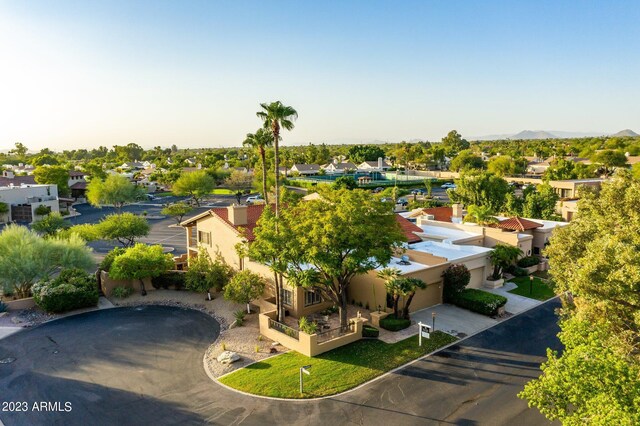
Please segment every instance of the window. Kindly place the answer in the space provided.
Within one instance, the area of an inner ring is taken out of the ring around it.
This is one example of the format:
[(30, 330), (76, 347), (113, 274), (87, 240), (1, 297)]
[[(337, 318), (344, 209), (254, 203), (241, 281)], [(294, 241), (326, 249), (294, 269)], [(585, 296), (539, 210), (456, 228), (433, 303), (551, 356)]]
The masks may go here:
[(211, 234), (210, 232), (198, 231), (198, 242), (205, 245), (211, 246)]
[(312, 291), (305, 291), (305, 301), (304, 306), (309, 306), (321, 303), (322, 301), (322, 297), (318, 294)]
[(284, 289), (283, 292), (283, 304), (289, 306), (293, 306), (293, 292), (289, 290)]

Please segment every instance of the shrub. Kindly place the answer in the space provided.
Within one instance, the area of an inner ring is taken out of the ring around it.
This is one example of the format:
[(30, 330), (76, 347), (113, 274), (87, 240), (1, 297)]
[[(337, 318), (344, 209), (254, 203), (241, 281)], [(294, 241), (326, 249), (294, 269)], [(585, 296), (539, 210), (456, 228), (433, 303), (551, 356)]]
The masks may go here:
[(528, 276), (529, 274), (527, 270), (517, 266), (513, 265), (512, 265), (506, 269), (506, 271), (516, 277), (519, 277)]
[(407, 328), (411, 325), (411, 321), (409, 319), (397, 318), (393, 315), (390, 315), (380, 320), (380, 327), (390, 331), (398, 331)]
[(517, 262), (517, 266), (521, 267), (522, 268), (526, 268), (539, 264), (540, 262), (539, 258), (535, 256), (529, 256), (521, 258)]
[(47, 215), (51, 213), (51, 208), (50, 206), (42, 205), (38, 205), (40, 206), (36, 207), (35, 212), (36, 215), (43, 216)]
[(129, 287), (119, 286), (114, 288), (112, 294), (114, 297), (121, 298), (126, 298), (130, 296), (133, 292), (133, 289)]
[(362, 336), (365, 337), (373, 338), (377, 338), (379, 335), (379, 330), (376, 328), (372, 326), (365, 324), (363, 328)]
[(503, 306), (507, 303), (507, 298), (477, 289), (464, 289), (461, 293), (457, 294), (452, 302), (457, 306), (488, 316), (493, 316), (497, 314), (499, 308)]
[(97, 306), (99, 297), (95, 277), (80, 269), (68, 269), (62, 271), (58, 277), (50, 281), (39, 283), (33, 286), (32, 290), (35, 302), (43, 309), (48, 312), (65, 312), (70, 310), (93, 306)]
[(152, 277), (152, 286), (157, 289), (162, 288), (167, 289), (173, 286), (175, 290), (181, 290), (185, 288), (185, 273), (176, 271), (167, 271), (156, 277)]
[(299, 330), (307, 334), (311, 335), (316, 333), (318, 328), (317, 323), (309, 321), (306, 317), (302, 316), (299, 320)]
[(4, 302), (0, 300), (0, 313), (7, 311), (7, 306)]
[(99, 266), (100, 269), (108, 272), (110, 269), (112, 264), (116, 257), (122, 254), (126, 251), (126, 249), (119, 247), (115, 247), (114, 249), (107, 253), (107, 254), (102, 261)]
[(470, 281), (471, 276), (467, 267), (463, 264), (455, 264), (448, 267), (443, 273), (443, 282), (444, 286), (443, 291), (443, 299), (445, 303), (450, 303), (455, 297), (458, 294), (466, 288)]
[(235, 321), (237, 326), (242, 326), (246, 314), (244, 310), (239, 310), (235, 312), (234, 313)]

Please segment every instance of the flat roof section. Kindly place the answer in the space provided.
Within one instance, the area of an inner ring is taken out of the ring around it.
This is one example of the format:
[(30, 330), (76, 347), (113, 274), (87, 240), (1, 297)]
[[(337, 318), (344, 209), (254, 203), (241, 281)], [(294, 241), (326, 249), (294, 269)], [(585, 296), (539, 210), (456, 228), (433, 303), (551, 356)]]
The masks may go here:
[(453, 243), (456, 241), (465, 239), (473, 237), (482, 236), (482, 233), (475, 233), (431, 225), (419, 225), (422, 229), (424, 234), (428, 237), (440, 238), (444, 241), (441, 242)]
[(410, 249), (427, 253), (440, 257), (446, 258), (449, 261), (457, 261), (471, 256), (491, 253), (492, 249), (473, 245), (457, 245), (449, 243), (429, 241), (424, 241), (419, 243), (409, 245)]

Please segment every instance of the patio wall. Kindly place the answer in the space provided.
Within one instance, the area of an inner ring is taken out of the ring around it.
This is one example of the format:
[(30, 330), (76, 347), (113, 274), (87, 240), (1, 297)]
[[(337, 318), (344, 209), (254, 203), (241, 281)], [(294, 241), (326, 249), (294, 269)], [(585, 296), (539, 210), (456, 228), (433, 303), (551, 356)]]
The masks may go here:
[(14, 311), (33, 308), (36, 304), (32, 296), (28, 298), (13, 300), (6, 300), (4, 301), (7, 307), (7, 311)]
[(354, 323), (353, 332), (344, 335), (318, 344), (318, 334), (310, 335), (298, 330), (298, 339), (269, 327), (269, 320), (276, 320), (276, 310), (259, 314), (259, 319), (260, 333), (264, 336), (281, 344), (289, 349), (294, 350), (306, 356), (312, 357), (356, 341), (361, 339), (363, 326), (367, 320), (364, 318), (355, 318), (348, 320)]
[[(113, 289), (120, 286), (133, 289), (135, 293), (140, 291), (140, 284), (139, 280), (116, 280), (109, 277), (108, 272), (104, 271), (100, 271), (100, 284), (102, 291), (107, 297), (111, 296)], [(151, 291), (155, 290), (151, 283), (151, 279), (149, 278), (144, 279), (145, 288), (147, 291)]]

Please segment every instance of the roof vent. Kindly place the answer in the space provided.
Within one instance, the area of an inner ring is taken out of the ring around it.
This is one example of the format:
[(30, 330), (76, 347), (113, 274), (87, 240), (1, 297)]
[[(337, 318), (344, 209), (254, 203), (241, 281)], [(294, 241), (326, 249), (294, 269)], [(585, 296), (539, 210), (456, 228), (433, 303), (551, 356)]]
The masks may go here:
[(411, 264), (409, 260), (409, 256), (405, 255), (403, 255), (402, 254), (401, 259), (398, 263), (398, 264), (403, 265), (409, 265)]

